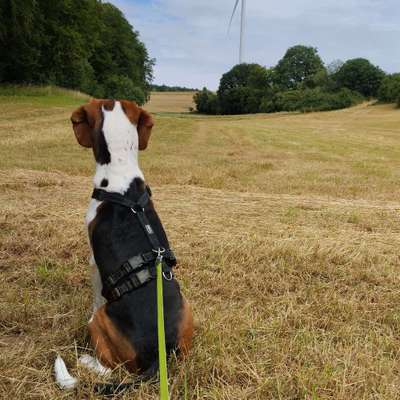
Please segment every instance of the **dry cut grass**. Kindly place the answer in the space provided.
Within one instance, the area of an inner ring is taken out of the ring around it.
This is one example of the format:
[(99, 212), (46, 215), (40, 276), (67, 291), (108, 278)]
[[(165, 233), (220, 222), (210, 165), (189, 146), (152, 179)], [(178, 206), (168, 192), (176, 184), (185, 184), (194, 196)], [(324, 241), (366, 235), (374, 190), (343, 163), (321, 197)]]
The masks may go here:
[[(179, 258), (178, 279), (195, 312), (196, 336), (190, 358), (169, 364), (172, 399), (397, 399), (400, 387), (399, 237), (400, 232), (398, 190), (400, 127), (400, 112), (388, 106), (361, 107), (339, 112), (311, 114), (205, 118), (193, 116), (158, 115), (150, 148), (142, 157), (142, 167), (154, 193), (156, 205)], [(0, 118), (0, 293), (0, 398), (33, 399), (94, 399), (90, 385), (98, 379), (76, 365), (76, 355), (89, 350), (86, 326), (91, 306), (88, 254), (83, 218), (91, 190), (92, 157), (75, 143), (67, 119), (73, 107), (7, 103)], [(63, 354), (71, 371), (81, 377), (81, 387), (74, 393), (58, 391), (52, 375), (52, 366), (56, 352)], [(145, 385), (119, 398), (158, 399), (157, 387)], [(114, 379), (131, 379), (122, 369), (114, 372)]]
[(152, 112), (158, 112), (156, 113), (164, 112), (185, 113), (189, 112), (191, 108), (195, 108), (193, 100), (194, 92), (152, 92), (150, 100), (145, 106), (146, 109)]

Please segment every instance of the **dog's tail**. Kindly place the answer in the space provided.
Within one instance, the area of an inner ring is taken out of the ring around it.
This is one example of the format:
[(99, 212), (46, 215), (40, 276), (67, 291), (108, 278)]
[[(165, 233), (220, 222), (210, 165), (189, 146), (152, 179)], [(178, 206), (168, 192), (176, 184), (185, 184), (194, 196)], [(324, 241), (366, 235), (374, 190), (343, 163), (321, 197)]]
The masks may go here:
[(73, 389), (77, 386), (78, 382), (78, 380), (74, 377), (70, 375), (68, 370), (63, 359), (62, 359), (58, 354), (54, 364), (55, 378), (57, 383), (62, 389), (66, 389), (68, 390)]
[[(94, 386), (94, 392), (103, 395), (108, 395), (117, 394), (129, 389), (137, 387), (144, 382), (156, 382), (158, 373), (158, 358), (150, 366), (150, 367), (132, 381), (128, 383), (96, 383)], [(60, 388), (68, 390), (71, 390), (77, 387), (78, 383), (78, 379), (70, 375), (63, 359), (58, 355), (55, 361), (54, 368), (56, 381)]]

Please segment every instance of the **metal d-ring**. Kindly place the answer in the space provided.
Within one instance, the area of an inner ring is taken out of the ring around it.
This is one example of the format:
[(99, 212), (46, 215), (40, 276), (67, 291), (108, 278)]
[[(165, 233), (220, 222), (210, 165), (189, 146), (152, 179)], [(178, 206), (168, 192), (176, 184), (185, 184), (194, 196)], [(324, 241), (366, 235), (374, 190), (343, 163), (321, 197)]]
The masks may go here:
[(166, 249), (163, 247), (161, 247), (156, 250), (154, 249), (151, 250), (154, 252), (158, 255), (159, 258), (164, 252), (165, 254)]
[[(173, 279), (173, 273), (170, 271), (166, 272), (168, 273), (164, 272), (162, 272), (162, 274), (165, 280), (170, 281)], [(166, 275), (167, 273), (169, 274), (168, 279)]]

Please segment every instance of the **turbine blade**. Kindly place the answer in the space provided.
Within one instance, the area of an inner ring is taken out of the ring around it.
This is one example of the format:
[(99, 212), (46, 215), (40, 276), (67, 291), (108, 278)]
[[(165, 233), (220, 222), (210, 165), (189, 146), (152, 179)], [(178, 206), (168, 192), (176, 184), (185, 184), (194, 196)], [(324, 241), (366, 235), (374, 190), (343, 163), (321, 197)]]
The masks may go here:
[(233, 10), (230, 20), (228, 28), (228, 35), (229, 33), (233, 19), (234, 16), (239, 2), (239, 0), (236, 0)]

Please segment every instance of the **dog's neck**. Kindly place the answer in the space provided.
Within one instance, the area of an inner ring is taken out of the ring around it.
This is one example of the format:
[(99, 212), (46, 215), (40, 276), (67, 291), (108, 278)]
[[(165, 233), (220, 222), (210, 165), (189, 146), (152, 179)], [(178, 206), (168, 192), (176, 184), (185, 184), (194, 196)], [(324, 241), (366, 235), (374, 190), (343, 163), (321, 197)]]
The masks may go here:
[(96, 161), (96, 171), (94, 177), (94, 184), (95, 188), (101, 188), (110, 192), (116, 192), (123, 194), (126, 192), (135, 178), (141, 178), (144, 182), (144, 177), (138, 163), (138, 135), (136, 127), (131, 123), (123, 111), (120, 103), (116, 102), (113, 111), (102, 110), (104, 115), (102, 131), (104, 135), (104, 143), (100, 144), (105, 148), (101, 149), (102, 153), (109, 154), (109, 159), (107, 163)]

